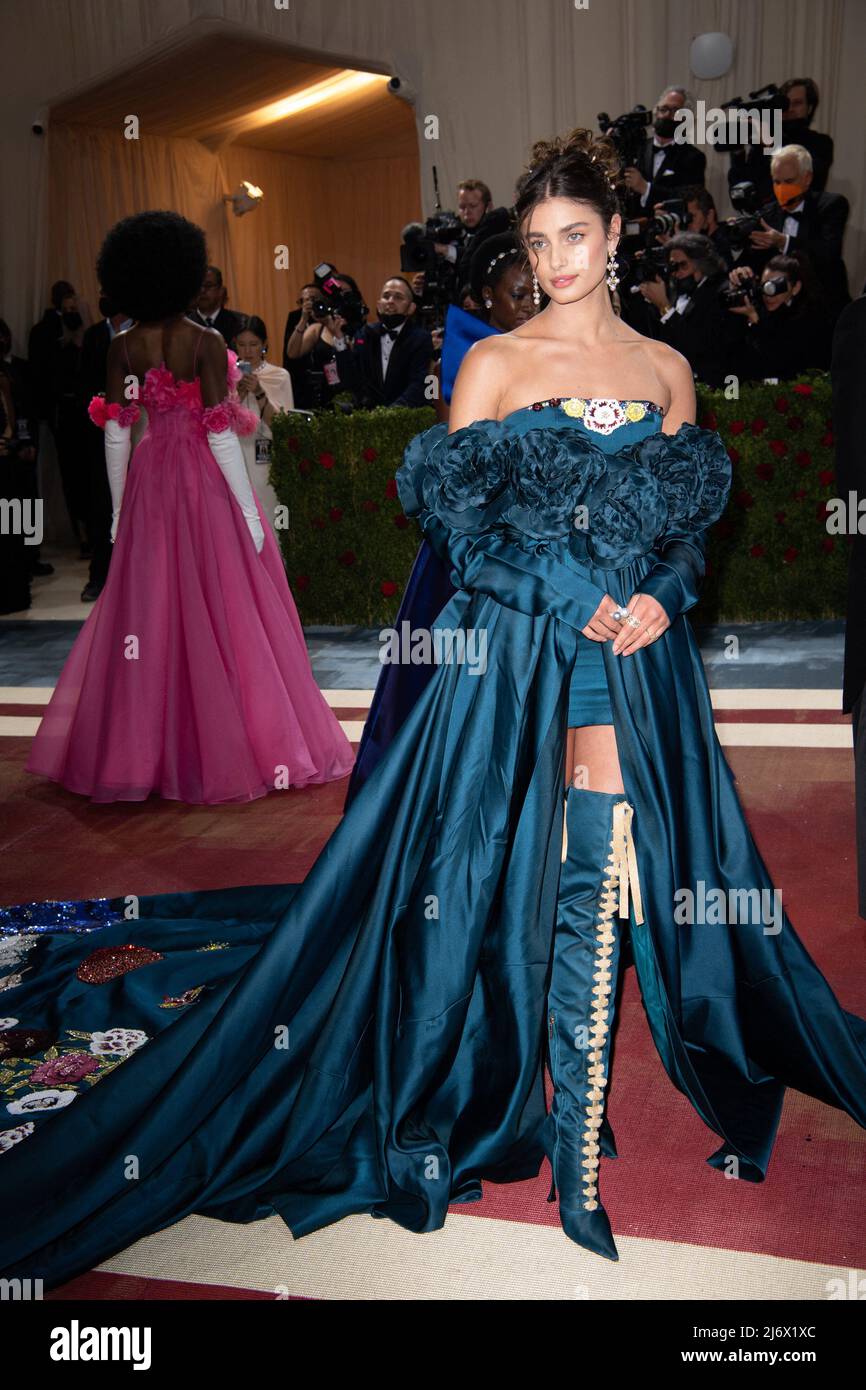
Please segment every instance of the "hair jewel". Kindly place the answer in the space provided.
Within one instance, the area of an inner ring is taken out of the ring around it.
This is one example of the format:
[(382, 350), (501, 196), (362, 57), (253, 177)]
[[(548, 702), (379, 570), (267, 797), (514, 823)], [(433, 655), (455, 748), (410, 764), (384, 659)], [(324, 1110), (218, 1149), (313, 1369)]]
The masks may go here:
[(518, 255), (518, 247), (506, 248), (500, 252), (490, 261), (485, 270), (484, 275), (488, 276), (496, 264), (505, 257)]

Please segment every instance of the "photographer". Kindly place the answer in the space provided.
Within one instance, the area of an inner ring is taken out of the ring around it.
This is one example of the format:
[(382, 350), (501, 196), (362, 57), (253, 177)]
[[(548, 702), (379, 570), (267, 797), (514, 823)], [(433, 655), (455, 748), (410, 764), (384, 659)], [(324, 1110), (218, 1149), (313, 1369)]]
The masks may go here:
[(351, 276), (334, 271), (327, 283), (333, 293), (326, 294), (321, 284), (314, 282), (303, 288), (300, 297), (300, 311), (297, 321), (285, 341), (284, 362), (292, 377), (296, 407), (308, 409), (328, 408), (333, 397), (342, 387), (336, 361), (336, 342), (344, 339), (346, 320), (338, 311), (339, 305), (328, 303), (335, 296), (350, 295), (366, 313), (357, 284)]
[(653, 136), (647, 138), (635, 164), (625, 168), (623, 177), (629, 191), (626, 202), (627, 216), (634, 217), (650, 212), (655, 204), (676, 194), (685, 186), (704, 185), (706, 156), (692, 145), (675, 141), (676, 113), (690, 103), (686, 88), (670, 87), (661, 94), (654, 109)]
[(680, 196), (685, 204), (688, 215), (684, 230), (707, 237), (729, 269), (734, 265), (737, 253), (732, 245), (728, 229), (725, 223), (719, 221), (716, 206), (712, 195), (706, 188), (699, 186), (690, 186), (681, 190)]
[(657, 311), (652, 335), (669, 344), (687, 359), (696, 378), (710, 386), (722, 386), (728, 369), (733, 332), (729, 315), (719, 302), (719, 290), (725, 279), (726, 265), (706, 236), (688, 232), (673, 237), (667, 245), (668, 284), (660, 278), (645, 281), (639, 285), (640, 295)]
[[(510, 211), (504, 207), (494, 207), (490, 189), (482, 180), (468, 179), (459, 184), (457, 192), (457, 216), (463, 228), (458, 235), (447, 241), (437, 241), (433, 230), (432, 250), (446, 265), (450, 273), (447, 277), (450, 288), (447, 298), (448, 302), (459, 303), (460, 290), (470, 278), (472, 259), (478, 248), (488, 237), (508, 231), (511, 224)], [(414, 292), (422, 301), (431, 288), (428, 274), (402, 263), (401, 268), (409, 273), (415, 270), (411, 283)], [(408, 244), (412, 239), (404, 233), (404, 238)]]
[[(834, 155), (833, 141), (829, 135), (811, 129), (811, 123), (819, 101), (819, 92), (813, 78), (795, 78), (783, 82), (778, 96), (788, 103), (782, 114), (782, 146), (797, 144), (805, 148), (812, 158), (813, 178), (812, 187), (815, 192), (824, 191)], [(754, 183), (763, 201), (768, 201), (773, 197), (772, 176), (770, 168), (773, 145), (764, 146), (758, 141), (754, 144), (733, 150), (728, 178), (730, 187), (747, 180)]]
[(351, 343), (345, 336), (335, 338), (340, 387), (353, 390), (357, 406), (363, 408), (382, 406), (420, 406), (427, 403), (426, 388), (433, 355), (433, 344), (429, 331), (413, 323), (416, 305), (411, 286), (403, 276), (393, 276), (385, 281), (377, 305), (378, 323), (365, 325)]
[(807, 255), (823, 288), (828, 308), (834, 320), (850, 298), (846, 270), (842, 256), (842, 241), (849, 210), (848, 200), (841, 195), (815, 192), (812, 187), (813, 176), (811, 155), (801, 145), (782, 147), (771, 159), (774, 203), (763, 210), (761, 228), (750, 234), (751, 250), (748, 260), (753, 269), (760, 271), (770, 255), (802, 252)]
[(742, 335), (735, 347), (737, 373), (742, 380), (791, 379), (812, 368), (828, 369), (830, 363), (831, 325), (818, 285), (805, 258), (779, 255), (771, 258), (758, 278), (750, 267), (738, 267), (731, 272), (728, 285), (722, 291), (722, 300), (731, 314), (738, 316), (742, 325)]

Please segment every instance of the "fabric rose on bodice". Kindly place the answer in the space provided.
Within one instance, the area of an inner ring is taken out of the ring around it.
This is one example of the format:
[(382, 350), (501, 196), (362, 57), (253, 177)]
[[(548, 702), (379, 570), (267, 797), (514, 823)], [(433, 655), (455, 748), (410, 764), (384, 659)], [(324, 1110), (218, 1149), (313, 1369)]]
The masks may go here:
[(396, 475), (399, 497), (407, 515), (416, 515), (426, 508), (454, 529), (464, 532), (477, 532), (500, 524), (503, 512), (511, 500), (508, 451), (503, 447), (503, 432), (496, 421), (477, 422), (448, 436), (446, 424), (437, 425), (413, 439), (405, 451), (403, 464)]
[(722, 440), (716, 433), (691, 424), (682, 424), (675, 435), (654, 434), (633, 445), (627, 452), (640, 466), (647, 470), (658, 480), (667, 504), (669, 526), (702, 529), (714, 523), (723, 514), (731, 484), (731, 462)]
[(648, 553), (663, 530), (668, 510), (660, 485), (649, 471), (633, 464), (620, 465), (616, 456), (607, 456), (607, 471), (599, 485), (594, 489), (588, 503), (587, 552), (591, 559), (602, 568), (618, 567)]
[(507, 452), (513, 499), (504, 512), (504, 521), (518, 533), (536, 539), (563, 539), (570, 535), (577, 506), (583, 503), (590, 489), (606, 472), (605, 455), (577, 431), (540, 429), (509, 437), (504, 446)]

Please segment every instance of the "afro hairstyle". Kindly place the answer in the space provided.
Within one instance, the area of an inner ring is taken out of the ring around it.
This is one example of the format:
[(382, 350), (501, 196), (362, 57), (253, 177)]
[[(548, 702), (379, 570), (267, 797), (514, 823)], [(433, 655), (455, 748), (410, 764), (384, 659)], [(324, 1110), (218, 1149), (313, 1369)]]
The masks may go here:
[(200, 227), (173, 211), (148, 211), (124, 218), (109, 231), (101, 248), (97, 262), (97, 274), (105, 295), (124, 312), (139, 322), (155, 322), (188, 310), (200, 291), (207, 268), (206, 238)]

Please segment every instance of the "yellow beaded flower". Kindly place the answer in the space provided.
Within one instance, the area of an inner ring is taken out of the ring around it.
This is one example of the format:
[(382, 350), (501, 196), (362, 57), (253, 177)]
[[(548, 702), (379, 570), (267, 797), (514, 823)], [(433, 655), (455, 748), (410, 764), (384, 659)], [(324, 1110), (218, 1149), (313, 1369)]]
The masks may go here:
[(647, 413), (646, 407), (642, 402), (636, 401), (631, 401), (627, 404), (625, 412), (627, 419), (631, 422), (636, 422), (642, 420)]
[(571, 417), (576, 418), (582, 418), (585, 412), (586, 406), (586, 401), (582, 398), (567, 398), (561, 402), (562, 408), (565, 413)]

